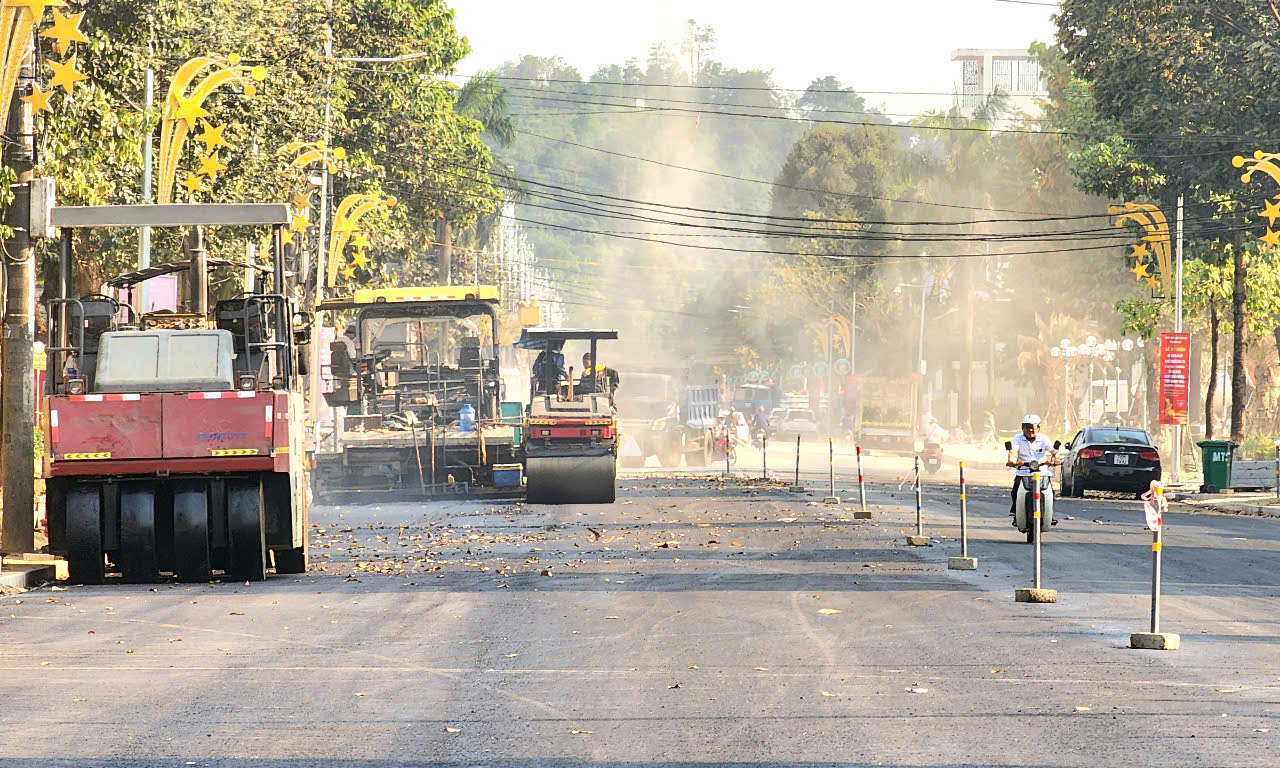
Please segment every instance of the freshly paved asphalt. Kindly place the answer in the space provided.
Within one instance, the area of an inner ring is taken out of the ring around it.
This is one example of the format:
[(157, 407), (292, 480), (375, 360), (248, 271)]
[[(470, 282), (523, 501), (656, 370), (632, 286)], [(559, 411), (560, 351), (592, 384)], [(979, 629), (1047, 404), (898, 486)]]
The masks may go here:
[[(0, 599), (0, 669), (6, 695), (0, 715), (0, 768), (12, 766), (491, 766), (922, 766), (1273, 766), (1280, 734), (1280, 520), (1174, 511), (1166, 518), (1163, 628), (1184, 638), (1179, 652), (1130, 651), (1128, 633), (1148, 628), (1151, 541), (1134, 501), (1094, 498), (1059, 502), (1060, 523), (1044, 540), (1045, 585), (1060, 590), (1058, 605), (1015, 604), (1014, 587), (1030, 585), (1030, 548), (1007, 522), (1007, 478), (992, 469), (970, 487), (970, 550), (980, 561), (976, 572), (947, 571), (946, 557), (957, 553), (958, 486), (929, 478), (925, 490), (926, 531), (938, 542), (932, 548), (908, 548), (901, 538), (915, 520), (912, 496), (894, 483), (909, 460), (882, 456), (870, 465), (872, 521), (852, 520), (856, 496), (841, 480), (842, 507), (822, 506), (823, 489), (798, 497), (775, 485), (648, 471), (621, 479), (617, 505), (555, 508), (467, 503), (315, 508), (312, 572), (256, 583), (48, 588)], [(825, 473), (825, 458), (806, 457), (810, 485)]]

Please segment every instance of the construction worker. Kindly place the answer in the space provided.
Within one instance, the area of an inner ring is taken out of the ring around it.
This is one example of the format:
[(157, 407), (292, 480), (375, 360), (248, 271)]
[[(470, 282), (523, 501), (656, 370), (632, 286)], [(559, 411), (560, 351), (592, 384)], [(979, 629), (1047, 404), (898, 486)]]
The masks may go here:
[(564, 341), (556, 341), (540, 351), (533, 365), (532, 370), (535, 380), (535, 389), (542, 394), (553, 394), (561, 381), (567, 380), (564, 356), (561, 350)]
[(349, 403), (356, 400), (357, 353), (356, 342), (357, 332), (356, 325), (347, 325), (343, 335), (330, 344), (331, 357), (330, 368), (334, 379), (336, 400)]
[(594, 367), (590, 353), (585, 353), (582, 357), (582, 372), (578, 387), (579, 391), (585, 394), (600, 392), (608, 392), (612, 398), (620, 382), (620, 377), (617, 371), (602, 364), (598, 368)]

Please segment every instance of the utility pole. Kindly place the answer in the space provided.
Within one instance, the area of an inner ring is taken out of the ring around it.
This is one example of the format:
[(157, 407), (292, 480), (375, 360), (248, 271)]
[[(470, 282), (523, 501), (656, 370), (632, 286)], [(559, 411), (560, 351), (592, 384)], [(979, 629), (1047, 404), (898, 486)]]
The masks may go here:
[[(5, 244), (4, 266), (7, 286), (1, 347), (3, 352), (0, 373), (0, 409), (2, 413), (3, 437), (0, 443), (0, 464), (3, 468), (3, 518), (0, 524), (0, 551), (9, 555), (34, 551), (34, 396), (33, 363), (34, 307), (34, 251), (32, 247), (30, 218), (34, 155), (34, 124), (31, 106), (15, 93), (10, 103), (4, 160), (15, 171), (14, 199), (5, 216), (5, 222), (15, 233)], [(20, 90), (32, 81), (34, 70), (33, 39), (12, 44), (27, 46), (16, 81)], [(60, 371), (49, 371), (50, 376), (60, 375)]]

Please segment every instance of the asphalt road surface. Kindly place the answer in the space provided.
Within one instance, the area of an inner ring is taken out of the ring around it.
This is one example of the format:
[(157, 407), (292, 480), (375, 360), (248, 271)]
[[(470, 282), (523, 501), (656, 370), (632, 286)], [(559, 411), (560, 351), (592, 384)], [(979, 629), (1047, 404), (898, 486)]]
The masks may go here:
[[(1275, 766), (1280, 729), (1279, 520), (1174, 512), (1166, 518), (1163, 628), (1184, 638), (1180, 652), (1131, 651), (1127, 636), (1149, 624), (1150, 539), (1135, 501), (1097, 498), (1059, 502), (1060, 523), (1044, 540), (1045, 585), (1060, 590), (1058, 605), (1015, 604), (1013, 588), (1030, 584), (1031, 549), (1008, 523), (1008, 477), (992, 469), (970, 488), (971, 546), (978, 571), (948, 571), (945, 558), (957, 554), (958, 488), (931, 477), (925, 487), (925, 526), (937, 545), (911, 549), (902, 540), (915, 521), (912, 496), (895, 485), (911, 460), (879, 456), (869, 469), (871, 521), (853, 519), (857, 495), (841, 477), (842, 507), (823, 506), (824, 489), (797, 496), (780, 484), (746, 479), (747, 456), (735, 477), (645, 471), (620, 479), (618, 504), (554, 508), (456, 502), (313, 509), (313, 568), (308, 574), (256, 583), (48, 588), (0, 599), (0, 664), (5, 696), (0, 715), (0, 768), (12, 766), (490, 766), (949, 766)], [(809, 457), (804, 479), (812, 486), (826, 472), (822, 457)]]

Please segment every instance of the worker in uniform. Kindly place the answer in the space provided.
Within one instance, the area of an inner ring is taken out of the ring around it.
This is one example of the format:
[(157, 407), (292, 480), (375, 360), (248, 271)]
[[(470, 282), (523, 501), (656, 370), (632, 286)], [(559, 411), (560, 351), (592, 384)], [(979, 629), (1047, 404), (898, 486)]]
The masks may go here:
[(593, 366), (593, 362), (590, 353), (584, 353), (582, 360), (583, 369), (577, 390), (585, 394), (600, 392), (607, 392), (610, 396), (611, 400), (620, 382), (620, 377), (617, 371), (602, 364), (597, 367)]
[[(567, 381), (567, 375), (564, 356), (561, 350), (564, 341), (557, 341), (542, 349), (535, 360), (532, 370), (535, 380), (536, 391), (541, 394), (554, 394), (560, 382)], [(551, 390), (547, 389), (547, 378), (551, 379)]]

